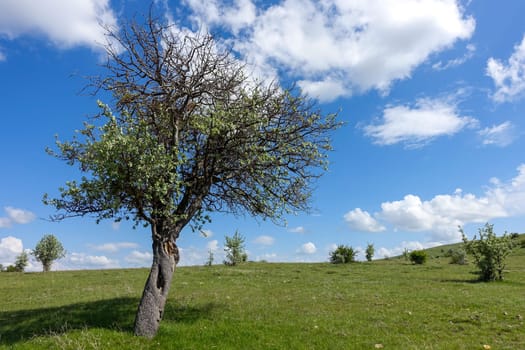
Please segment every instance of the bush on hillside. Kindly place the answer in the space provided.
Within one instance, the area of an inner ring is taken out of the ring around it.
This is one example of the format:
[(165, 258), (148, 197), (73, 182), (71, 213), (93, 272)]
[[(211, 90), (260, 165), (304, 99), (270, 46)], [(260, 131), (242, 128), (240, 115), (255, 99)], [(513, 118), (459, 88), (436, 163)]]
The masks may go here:
[(329, 253), (330, 257), (330, 262), (334, 264), (347, 263), (355, 262), (355, 258), (358, 252), (358, 251), (353, 249), (351, 246), (343, 245), (338, 245), (337, 248)]
[(479, 270), (478, 273), (481, 281), (488, 281), (503, 280), (505, 264), (505, 260), (512, 250), (516, 242), (510, 236), (505, 233), (502, 237), (497, 237), (493, 230), (493, 225), (487, 223), (483, 228), (478, 229), (479, 239), (474, 236), (472, 240), (468, 240), (462, 228), (459, 228), (464, 244), (466, 252), (472, 255)]
[(415, 264), (423, 264), (425, 263), (427, 259), (427, 255), (426, 251), (422, 250), (413, 250), (409, 255), (409, 260)]
[(461, 248), (457, 248), (459, 249), (454, 249), (450, 251), (450, 256), (449, 254), (451, 264), (466, 265), (467, 263), (467, 254), (465, 250)]

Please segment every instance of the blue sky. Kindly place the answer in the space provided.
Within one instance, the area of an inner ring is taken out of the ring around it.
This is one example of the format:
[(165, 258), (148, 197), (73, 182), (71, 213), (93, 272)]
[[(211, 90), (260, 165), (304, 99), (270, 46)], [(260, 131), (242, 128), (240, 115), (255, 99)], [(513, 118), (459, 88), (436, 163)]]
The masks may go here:
[[(486, 222), (494, 223), (497, 232), (525, 232), (525, 23), (521, 18), (525, 10), (524, 1), (384, 0), (295, 0), (273, 1), (249, 0), (184, 0), (178, 1), (156, 1), (157, 12), (183, 30), (207, 29), (215, 34), (219, 43), (229, 45), (258, 78), (275, 78), (284, 83), (295, 82), (303, 91), (316, 99), (324, 113), (337, 112), (346, 125), (334, 133), (330, 170), (317, 183), (312, 199), (313, 212), (289, 217), (285, 227), (247, 217), (215, 216), (203, 234), (186, 229), (179, 240), (182, 265), (203, 265), (211, 249), (218, 264), (222, 261), (224, 236), (238, 231), (246, 237), (246, 247), (251, 260), (284, 261), (327, 261), (329, 251), (337, 244), (348, 244), (363, 251), (368, 243), (374, 243), (377, 258), (400, 254), (403, 250), (459, 241), (458, 224), (472, 235)], [(105, 37), (99, 23), (118, 27), (123, 19), (148, 10), (146, 2), (131, 0), (41, 0), (3, 0), (0, 4), (0, 143), (2, 170), (0, 174), (0, 263), (7, 265), (24, 249), (32, 249), (44, 234), (55, 233), (69, 253), (53, 269), (113, 268), (149, 266), (152, 258), (149, 228), (132, 229), (130, 223), (103, 222), (97, 225), (91, 217), (72, 219), (57, 223), (46, 220), (55, 211), (41, 202), (44, 193), (54, 194), (65, 181), (80, 177), (78, 171), (45, 154), (45, 147), (53, 147), (55, 134), (69, 140), (85, 119), (97, 112), (96, 97), (80, 93), (87, 81), (82, 77), (102, 73), (98, 65), (104, 58)], [(32, 259), (29, 270), (40, 270), (41, 266)], [(99, 95), (100, 99), (110, 102), (108, 96)]]

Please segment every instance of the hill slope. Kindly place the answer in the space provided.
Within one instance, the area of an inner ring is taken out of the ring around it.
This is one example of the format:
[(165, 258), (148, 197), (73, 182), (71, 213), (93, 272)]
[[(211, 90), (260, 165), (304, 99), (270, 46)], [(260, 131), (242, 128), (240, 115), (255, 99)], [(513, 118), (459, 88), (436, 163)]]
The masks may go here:
[(134, 315), (148, 271), (144, 269), (128, 270), (78, 271), (28, 274), (0, 273), (0, 294), (2, 298), (0, 314), (0, 347), (19, 349), (132, 349), (373, 349), (382, 345), (386, 349), (482, 349), (484, 344), (496, 349), (525, 349), (525, 330), (523, 318), (525, 314), (525, 249), (521, 248), (510, 257), (505, 281), (497, 283), (474, 283), (473, 266), (450, 265), (447, 258), (433, 258), (424, 266), (414, 266), (402, 259), (394, 259), (346, 265), (249, 263), (234, 268), (224, 266), (179, 268), (176, 272), (166, 313), (158, 336), (151, 341), (132, 336)]

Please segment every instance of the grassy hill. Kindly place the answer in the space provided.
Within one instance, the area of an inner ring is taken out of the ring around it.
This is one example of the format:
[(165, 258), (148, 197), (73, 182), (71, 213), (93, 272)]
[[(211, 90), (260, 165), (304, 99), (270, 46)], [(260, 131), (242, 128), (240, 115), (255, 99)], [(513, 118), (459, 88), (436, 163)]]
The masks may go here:
[(426, 265), (416, 266), (400, 258), (348, 265), (248, 263), (241, 266), (186, 267), (177, 269), (163, 323), (157, 337), (151, 340), (134, 337), (132, 333), (134, 315), (148, 271), (144, 269), (37, 273), (0, 273), (0, 349), (31, 349), (377, 349), (483, 349), (485, 344), (494, 349), (525, 349), (525, 248), (517, 249), (509, 259), (505, 282), (476, 283), (473, 265), (451, 265), (441, 252), (449, 247), (438, 247), (429, 251), (430, 259)]

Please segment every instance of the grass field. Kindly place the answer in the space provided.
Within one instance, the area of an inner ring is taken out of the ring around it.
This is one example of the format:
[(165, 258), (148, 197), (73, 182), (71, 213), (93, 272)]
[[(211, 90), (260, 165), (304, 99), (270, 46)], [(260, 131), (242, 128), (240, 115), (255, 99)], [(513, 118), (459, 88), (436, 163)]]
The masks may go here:
[(132, 333), (134, 315), (148, 271), (144, 269), (37, 273), (0, 273), (0, 348), (29, 349), (377, 349), (483, 349), (486, 344), (492, 349), (525, 349), (525, 249), (519, 249), (509, 258), (505, 282), (475, 283), (474, 265), (450, 265), (447, 258), (441, 257), (443, 248), (435, 248), (429, 252), (432, 257), (426, 265), (416, 266), (400, 258), (348, 265), (248, 263), (241, 266), (186, 267), (177, 269), (166, 311), (158, 336), (151, 340), (135, 337)]

